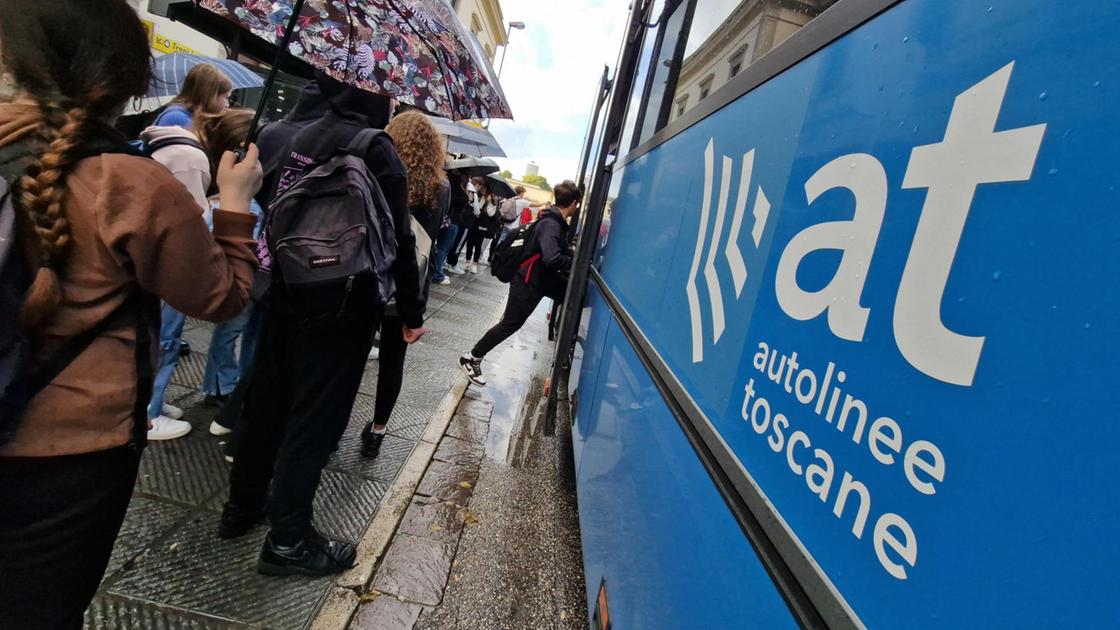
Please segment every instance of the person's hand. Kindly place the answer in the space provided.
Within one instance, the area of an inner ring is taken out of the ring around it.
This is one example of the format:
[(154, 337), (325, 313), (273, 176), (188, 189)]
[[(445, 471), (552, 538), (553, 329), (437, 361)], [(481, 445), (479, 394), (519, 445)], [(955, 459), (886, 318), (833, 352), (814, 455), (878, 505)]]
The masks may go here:
[(263, 173), (258, 157), (258, 150), (255, 144), (250, 143), (243, 159), (239, 163), (233, 151), (228, 151), (223, 154), (218, 167), (216, 179), (219, 192), (221, 208), (224, 210), (249, 213), (251, 200), (262, 185)]
[(427, 327), (423, 325), (415, 329), (410, 328), (406, 325), (402, 325), (404, 341), (408, 344), (412, 344), (419, 340), (427, 331)]

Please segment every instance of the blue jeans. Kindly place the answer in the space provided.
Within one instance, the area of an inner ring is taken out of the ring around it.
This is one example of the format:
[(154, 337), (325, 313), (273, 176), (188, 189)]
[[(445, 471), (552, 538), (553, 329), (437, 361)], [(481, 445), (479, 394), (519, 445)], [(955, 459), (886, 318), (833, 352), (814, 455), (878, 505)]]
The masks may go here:
[[(203, 381), (203, 394), (208, 395), (228, 395), (234, 390), (241, 375), (247, 371), (247, 355), (251, 357), (253, 349), (245, 346), (255, 342), (254, 335), (243, 334), (250, 319), (252, 309), (250, 305), (233, 319), (216, 325), (213, 331)], [(242, 336), (242, 345), (240, 363), (236, 355), (237, 338)]]
[(149, 418), (155, 418), (161, 415), (165, 392), (177, 365), (181, 346), (181, 337), (185, 322), (186, 316), (172, 308), (167, 303), (161, 303), (160, 348), (158, 365), (153, 384), (153, 394), (148, 409)]
[(451, 246), (454, 241), (459, 229), (458, 225), (453, 223), (447, 227), (441, 230), (438, 235), (436, 253), (433, 261), (430, 266), (430, 275), (433, 282), (442, 282), (446, 276), (444, 270), (444, 266), (448, 256)]

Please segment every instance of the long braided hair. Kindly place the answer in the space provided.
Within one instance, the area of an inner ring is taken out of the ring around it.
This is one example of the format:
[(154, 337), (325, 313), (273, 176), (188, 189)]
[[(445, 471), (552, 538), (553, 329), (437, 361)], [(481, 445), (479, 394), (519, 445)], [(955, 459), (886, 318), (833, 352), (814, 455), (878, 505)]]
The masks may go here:
[(19, 194), (14, 199), (20, 212), (20, 242), (30, 259), (38, 268), (20, 313), (20, 322), (25, 331), (34, 332), (54, 315), (63, 299), (60, 279), (71, 244), (71, 234), (65, 211), (67, 193), (66, 180), (79, 157), (79, 150), (92, 128), (118, 115), (129, 98), (145, 94), (151, 74), (151, 58), (145, 32), (139, 18), (125, 0), (0, 0), (0, 60), (15, 84), (19, 98), (34, 100), (41, 114), (35, 133), (30, 156), (23, 175), (14, 185)]

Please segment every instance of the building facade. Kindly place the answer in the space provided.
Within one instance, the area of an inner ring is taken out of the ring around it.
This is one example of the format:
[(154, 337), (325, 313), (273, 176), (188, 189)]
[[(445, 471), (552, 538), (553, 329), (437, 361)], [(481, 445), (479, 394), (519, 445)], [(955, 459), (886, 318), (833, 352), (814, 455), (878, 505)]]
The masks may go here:
[(463, 24), (477, 37), (490, 61), (493, 62), (498, 48), (507, 44), (506, 33), (506, 26), (499, 0), (449, 0)]

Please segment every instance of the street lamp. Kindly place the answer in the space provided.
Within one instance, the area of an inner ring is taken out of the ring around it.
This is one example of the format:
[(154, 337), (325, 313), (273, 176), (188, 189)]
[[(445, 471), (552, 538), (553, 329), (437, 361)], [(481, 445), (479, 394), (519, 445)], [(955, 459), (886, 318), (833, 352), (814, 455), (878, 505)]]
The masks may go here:
[(508, 50), (511, 33), (513, 29), (521, 30), (525, 29), (526, 25), (523, 21), (510, 21), (508, 25), (506, 37), (506, 42), (504, 46), (503, 55), (502, 59), (500, 63), (496, 78), (500, 81), (500, 78), (505, 59), (508, 55)]

